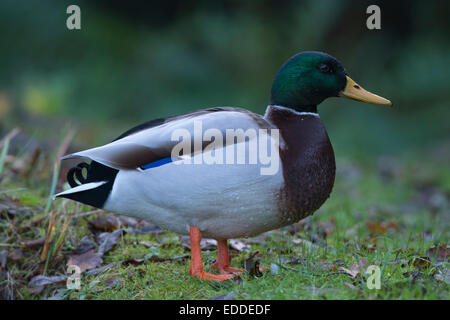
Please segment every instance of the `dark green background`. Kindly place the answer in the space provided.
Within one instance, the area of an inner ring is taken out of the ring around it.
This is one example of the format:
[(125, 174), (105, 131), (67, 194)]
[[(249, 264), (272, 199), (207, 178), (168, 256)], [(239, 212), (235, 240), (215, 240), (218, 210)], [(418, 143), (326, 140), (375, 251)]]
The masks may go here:
[[(0, 29), (1, 39), (0, 62), (0, 134), (19, 124), (26, 134), (60, 141), (67, 122), (79, 129), (75, 144), (84, 147), (105, 143), (130, 127), (153, 118), (178, 114), (197, 109), (220, 105), (241, 106), (263, 114), (269, 99), (270, 87), (276, 71), (293, 54), (306, 50), (322, 50), (338, 58), (355, 80), (368, 90), (388, 98), (395, 104), (393, 108), (382, 107), (336, 98), (325, 101), (319, 109), (337, 153), (364, 156), (405, 153), (414, 150), (432, 148), (450, 140), (449, 109), (450, 87), (450, 18), (450, 1), (199, 1), (134, 2), (130, 1), (4, 1), (0, 2)], [(66, 27), (66, 9), (69, 4), (79, 4), (82, 14), (82, 31), (69, 31)], [(371, 4), (379, 4), (382, 15), (382, 30), (369, 31), (366, 27), (366, 7)]]

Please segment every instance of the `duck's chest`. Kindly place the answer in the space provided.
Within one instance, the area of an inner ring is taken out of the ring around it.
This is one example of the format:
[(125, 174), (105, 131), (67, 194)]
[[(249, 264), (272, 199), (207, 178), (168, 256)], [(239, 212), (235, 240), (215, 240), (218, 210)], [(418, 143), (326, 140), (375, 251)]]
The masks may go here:
[(333, 149), (323, 124), (317, 115), (304, 113), (295, 113), (284, 110), (271, 113), (269, 120), (279, 128), (283, 142), (280, 146), (280, 157), (282, 166), (284, 183), (278, 194), (278, 214), (282, 224), (291, 224), (315, 212), (325, 201), (331, 193), (335, 177), (335, 159)]

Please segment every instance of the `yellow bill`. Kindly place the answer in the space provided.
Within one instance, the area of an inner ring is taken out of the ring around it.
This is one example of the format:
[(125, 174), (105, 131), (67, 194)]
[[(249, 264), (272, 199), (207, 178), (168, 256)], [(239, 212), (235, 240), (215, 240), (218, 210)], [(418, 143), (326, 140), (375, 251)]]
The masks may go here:
[(348, 76), (346, 76), (347, 82), (345, 89), (339, 93), (340, 96), (368, 103), (379, 105), (391, 106), (392, 105), (391, 101), (377, 95), (369, 92), (364, 89)]

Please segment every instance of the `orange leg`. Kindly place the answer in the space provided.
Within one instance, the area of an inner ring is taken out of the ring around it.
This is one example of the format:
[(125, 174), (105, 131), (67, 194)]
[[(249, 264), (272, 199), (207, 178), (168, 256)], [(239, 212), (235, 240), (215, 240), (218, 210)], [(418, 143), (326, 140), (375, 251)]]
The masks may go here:
[(195, 226), (191, 226), (190, 229), (191, 258), (190, 270), (189, 271), (191, 275), (195, 277), (199, 277), (200, 279), (222, 281), (230, 279), (235, 276), (232, 274), (226, 274), (218, 275), (206, 272), (203, 271), (203, 265), (202, 261), (201, 252), (200, 242), (202, 237), (199, 229)]
[(227, 240), (217, 240), (218, 244), (217, 260), (216, 261), (211, 267), (213, 269), (217, 268), (220, 273), (223, 274), (227, 274), (232, 273), (232, 274), (244, 272), (244, 270), (235, 268), (229, 267), (229, 260), (228, 247)]

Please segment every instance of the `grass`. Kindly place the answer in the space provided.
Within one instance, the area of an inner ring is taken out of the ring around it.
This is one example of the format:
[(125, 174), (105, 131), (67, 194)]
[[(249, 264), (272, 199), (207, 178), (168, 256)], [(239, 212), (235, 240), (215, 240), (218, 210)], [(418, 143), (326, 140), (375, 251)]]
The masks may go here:
[[(245, 273), (240, 279), (222, 283), (204, 282), (188, 275), (189, 258), (155, 262), (154, 257), (165, 258), (190, 254), (176, 235), (166, 231), (142, 234), (127, 233), (120, 238), (114, 248), (103, 256), (103, 266), (113, 263), (112, 267), (94, 275), (81, 274), (81, 288), (77, 290), (66, 289), (64, 283), (45, 286), (40, 292), (32, 292), (28, 286), (29, 280), (42, 270), (42, 252), (44, 245), (26, 247), (25, 242), (45, 236), (52, 219), (60, 222), (56, 239), (65, 243), (47, 263), (46, 275), (64, 275), (69, 254), (76, 248), (83, 236), (99, 232), (88, 223), (92, 219), (109, 215), (86, 206), (81, 206), (69, 201), (56, 201), (52, 206), (55, 217), (45, 210), (52, 173), (52, 158), (43, 156), (38, 171), (25, 180), (16, 179), (21, 174), (12, 170), (13, 164), (6, 162), (0, 192), (0, 250), (8, 250), (6, 266), (0, 270), (0, 293), (7, 291), (17, 299), (208, 299), (232, 293), (234, 299), (449, 299), (449, 272), (448, 255), (443, 258), (431, 251), (432, 246), (449, 246), (450, 170), (447, 156), (429, 151), (408, 156), (361, 161), (338, 158), (336, 183), (330, 199), (312, 216), (296, 224), (255, 237), (241, 240), (250, 246), (250, 252), (231, 250), (232, 266), (243, 267), (253, 253), (260, 252), (252, 259), (267, 267), (259, 278)], [(381, 269), (381, 286), (380, 290), (367, 288), (366, 267), (376, 265)], [(216, 250), (203, 251), (203, 259), (207, 270), (214, 261)], [(68, 215), (72, 217), (68, 230), (62, 229)]]

